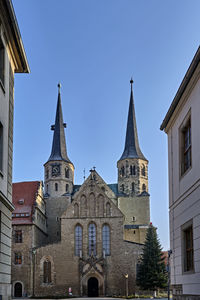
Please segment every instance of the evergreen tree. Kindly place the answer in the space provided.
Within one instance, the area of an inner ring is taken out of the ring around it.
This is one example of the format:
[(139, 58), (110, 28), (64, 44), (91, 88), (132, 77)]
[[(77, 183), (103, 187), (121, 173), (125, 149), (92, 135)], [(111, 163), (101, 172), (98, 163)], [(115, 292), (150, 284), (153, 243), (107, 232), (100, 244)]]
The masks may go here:
[(165, 288), (167, 285), (167, 275), (166, 268), (164, 262), (164, 258), (162, 255), (162, 250), (157, 234), (156, 229), (151, 223), (148, 229), (142, 255), (141, 261), (138, 266), (137, 279), (137, 284), (141, 289), (146, 290), (156, 290), (159, 288)]

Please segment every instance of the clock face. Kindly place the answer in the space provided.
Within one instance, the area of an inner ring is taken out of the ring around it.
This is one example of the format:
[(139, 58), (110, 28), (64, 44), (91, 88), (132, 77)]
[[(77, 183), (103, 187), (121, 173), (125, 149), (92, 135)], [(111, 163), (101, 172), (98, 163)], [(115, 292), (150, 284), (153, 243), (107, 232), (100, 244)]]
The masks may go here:
[(52, 176), (54, 176), (55, 177), (60, 175), (60, 165), (59, 164), (56, 164), (52, 165)]

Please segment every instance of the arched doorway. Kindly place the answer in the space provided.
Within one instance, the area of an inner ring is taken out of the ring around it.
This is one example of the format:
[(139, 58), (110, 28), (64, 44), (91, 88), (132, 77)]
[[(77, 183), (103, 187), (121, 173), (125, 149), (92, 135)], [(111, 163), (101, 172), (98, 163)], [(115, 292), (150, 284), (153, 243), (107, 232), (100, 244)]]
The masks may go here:
[(22, 297), (22, 284), (20, 282), (16, 282), (18, 283), (15, 283), (14, 290), (14, 297)]
[(89, 278), (88, 283), (88, 297), (98, 297), (99, 293), (99, 288), (98, 279), (94, 277), (90, 277), (92, 278)]

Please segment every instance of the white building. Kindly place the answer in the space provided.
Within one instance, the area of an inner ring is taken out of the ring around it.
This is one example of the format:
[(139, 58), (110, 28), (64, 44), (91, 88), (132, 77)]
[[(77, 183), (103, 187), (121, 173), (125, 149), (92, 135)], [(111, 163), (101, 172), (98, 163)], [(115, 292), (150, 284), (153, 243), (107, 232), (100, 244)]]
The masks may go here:
[(11, 298), (11, 230), (12, 212), (14, 208), (12, 204), (12, 163), (13, 141), (13, 111), (14, 89), (14, 73), (22, 73), (29, 72), (29, 69), (17, 22), (11, 1), (12, 0), (0, 0), (0, 299), (5, 300)]
[(171, 263), (171, 282), (173, 294), (173, 299), (200, 299), (200, 46), (194, 57), (176, 94), (161, 126), (161, 130), (164, 130), (168, 136), (169, 182), (169, 199), (170, 221), (170, 246), (172, 250)]

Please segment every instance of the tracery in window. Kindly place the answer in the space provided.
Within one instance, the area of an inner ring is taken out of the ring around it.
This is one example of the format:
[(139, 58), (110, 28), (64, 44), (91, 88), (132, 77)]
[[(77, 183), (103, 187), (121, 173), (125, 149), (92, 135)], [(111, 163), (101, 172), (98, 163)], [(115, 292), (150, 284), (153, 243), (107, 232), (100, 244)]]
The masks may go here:
[(89, 248), (89, 255), (90, 257), (93, 253), (94, 256), (96, 256), (96, 225), (94, 223), (90, 223), (89, 225), (88, 232)]
[(47, 259), (46, 259), (43, 264), (43, 282), (46, 283), (50, 283), (52, 282), (51, 275), (51, 262)]
[(81, 226), (80, 225), (76, 225), (75, 230), (75, 255), (77, 256), (81, 256), (82, 254), (82, 231), (83, 231)]
[(105, 250), (105, 255), (108, 256), (110, 255), (110, 227), (107, 225), (103, 225), (102, 234), (102, 239), (103, 244), (102, 246), (104, 252)]

